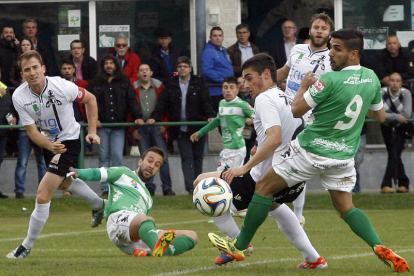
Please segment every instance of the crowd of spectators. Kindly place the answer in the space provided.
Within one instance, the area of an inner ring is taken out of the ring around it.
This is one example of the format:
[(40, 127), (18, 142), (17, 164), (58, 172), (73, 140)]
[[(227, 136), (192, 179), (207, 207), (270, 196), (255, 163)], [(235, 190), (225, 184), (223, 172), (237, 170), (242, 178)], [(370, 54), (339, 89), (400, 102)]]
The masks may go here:
[[(253, 106), (255, 102), (244, 88), (241, 67), (244, 62), (262, 51), (253, 42), (249, 26), (244, 23), (238, 25), (235, 30), (237, 41), (227, 49), (222, 45), (225, 38), (223, 31), (220, 27), (213, 27), (201, 57), (201, 76), (195, 75), (188, 51), (172, 43), (173, 35), (170, 30), (162, 28), (155, 31), (156, 46), (150, 56), (143, 59), (131, 49), (129, 39), (121, 35), (115, 39), (114, 47), (110, 48), (107, 55), (98, 61), (87, 54), (84, 41), (75, 40), (70, 43), (69, 55), (58, 64), (51, 45), (37, 38), (37, 22), (31, 18), (23, 22), (22, 30), (25, 36), (17, 39), (14, 26), (7, 25), (2, 27), (0, 42), (1, 96), (0, 125), (15, 124), (19, 122), (11, 102), (13, 91), (22, 81), (17, 63), (18, 57), (27, 50), (36, 49), (41, 55), (49, 76), (60, 76), (91, 92), (96, 96), (98, 104), (98, 134), (102, 140), (99, 149), (99, 166), (117, 166), (122, 165), (127, 146), (136, 146), (141, 153), (152, 146), (162, 147), (167, 153), (167, 144), (176, 139), (181, 159), (186, 190), (192, 195), (194, 178), (201, 173), (206, 137), (201, 137), (193, 144), (189, 137), (203, 126), (185, 126), (175, 127), (153, 126), (154, 122), (166, 122), (211, 121), (218, 114), (219, 102), (223, 99), (222, 84), (226, 77), (235, 76), (238, 80), (239, 93), (238, 97)], [(406, 140), (401, 138), (397, 145), (394, 138), (388, 138), (387, 133), (398, 133), (401, 124), (410, 124), (406, 106), (414, 80), (413, 53), (401, 47), (397, 36), (391, 34), (386, 41), (386, 47), (378, 53), (374, 64), (362, 64), (373, 69), (378, 76), (385, 90), (390, 89), (391, 93), (384, 93), (384, 100), (387, 104), (390, 117), (396, 121), (396, 125), (386, 124), (381, 126), (382, 131), (389, 155), (387, 170), (382, 186), (382, 192), (394, 192), (390, 178), (398, 179), (400, 187), (396, 192), (408, 192), (409, 178), (391, 165), (398, 161), (398, 168), (403, 168), (400, 156)], [(26, 170), (29, 156), (33, 148), (36, 157), (39, 182), (46, 170), (41, 149), (31, 142), (24, 130), (14, 130), (0, 129), (0, 166), (5, 155), (15, 154), (18, 158), (15, 174), (15, 190), (16, 198), (24, 198)], [(278, 68), (282, 68), (289, 57), (292, 49), (296, 44), (309, 43), (309, 39), (303, 40), (298, 38), (299, 31), (296, 22), (287, 19), (282, 25), (282, 37), (268, 46), (269, 54), (273, 57)], [(175, 195), (172, 186), (168, 158), (166, 157), (160, 173), (164, 195)], [(246, 143), (247, 153), (253, 147), (256, 137), (253, 127), (246, 125), (243, 133)], [(82, 104), (74, 103), (74, 111), (77, 122), (86, 123), (85, 108)], [(121, 127), (102, 127), (102, 123), (121, 123), (133, 122), (138, 126), (127, 129)], [(395, 80), (391, 81), (396, 72), (401, 79), (401, 89), (391, 88)], [(154, 194), (156, 186), (151, 179), (147, 184), (149, 191)], [(101, 184), (102, 195), (106, 196), (109, 190), (105, 182)], [(92, 155), (94, 149), (90, 146), (85, 148), (84, 155)], [(286, 79), (278, 85), (284, 90)], [(0, 198), (8, 197), (0, 192)], [(399, 105), (394, 109), (397, 100)], [(250, 157), (248, 153), (245, 162)], [(141, 126), (146, 122), (147, 126)]]

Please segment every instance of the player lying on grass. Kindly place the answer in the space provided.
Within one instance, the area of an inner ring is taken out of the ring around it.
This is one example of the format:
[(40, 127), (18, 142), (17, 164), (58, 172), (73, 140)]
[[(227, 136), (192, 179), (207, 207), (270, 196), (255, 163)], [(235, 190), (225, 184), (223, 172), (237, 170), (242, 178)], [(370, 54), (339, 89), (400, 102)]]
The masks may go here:
[[(256, 89), (249, 88), (250, 93), (255, 100), (255, 108), (254, 125), (257, 135), (258, 146), (256, 152), (248, 162), (242, 167), (223, 172), (213, 172), (200, 175), (195, 182), (209, 176), (222, 177), (231, 172), (241, 176), (227, 181), (231, 186), (234, 195), (233, 203), (238, 210), (246, 208), (251, 201), (254, 194), (256, 183), (265, 173), (272, 163), (272, 154), (276, 149), (289, 143), (303, 128), (303, 120), (299, 118), (294, 118), (291, 111), (292, 96), (288, 95), (276, 86), (276, 67), (271, 56), (264, 54), (257, 54), (243, 64), (245, 81), (250, 81), (254, 76)], [(303, 190), (305, 183), (303, 182), (272, 195), (271, 207), (267, 212), (278, 224), (279, 228), (288, 238), (303, 254), (305, 261), (297, 266), (299, 268), (322, 268), (327, 267), (325, 260), (319, 254), (312, 245), (294, 213), (284, 202), (292, 202)], [(223, 215), (213, 219), (220, 230), (231, 238), (237, 237), (240, 232), (229, 212)], [(244, 260), (243, 256), (222, 253), (216, 260), (216, 264), (222, 264), (236, 259), (237, 261)]]
[(104, 215), (107, 222), (107, 232), (110, 240), (122, 251), (127, 254), (139, 257), (144, 256), (155, 256), (178, 255), (190, 250), (197, 244), (198, 240), (197, 234), (193, 231), (189, 230), (173, 230), (165, 231), (156, 229), (154, 219), (148, 215), (151, 210), (154, 202), (144, 184), (158, 173), (162, 165), (165, 154), (162, 149), (156, 147), (152, 147), (143, 153), (139, 161), (137, 170), (133, 171), (125, 167), (117, 167), (93, 169), (70, 169), (74, 178), (79, 178), (86, 181), (106, 181), (109, 185), (109, 191), (108, 202), (106, 203)]
[[(297, 94), (292, 104), (292, 112), (295, 117), (301, 117), (313, 107), (310, 122), (295, 140), (278, 149), (273, 155), (272, 165), (256, 184), (256, 190), (248, 209), (241, 231), (237, 238), (230, 241), (219, 237), (213, 233), (208, 234), (214, 246), (236, 258), (244, 259), (244, 253), (257, 230), (266, 219), (269, 211), (272, 207), (273, 195), (285, 188), (310, 179), (316, 176), (320, 176), (322, 186), (328, 190), (334, 207), (353, 232), (366, 242), (383, 262), (390, 266), (391, 262), (396, 272), (408, 272), (409, 267), (406, 261), (383, 245), (366, 214), (361, 210), (355, 207), (352, 201), (352, 190), (355, 184), (356, 176), (354, 165), (354, 156), (359, 147), (360, 135), (366, 115), (380, 122), (384, 121), (386, 116), (382, 101), (381, 86), (378, 78), (372, 70), (360, 66), (360, 59), (363, 48), (363, 34), (359, 31), (351, 29), (342, 29), (331, 33), (330, 65), (334, 71), (327, 73), (316, 79), (310, 71), (304, 76)], [(247, 59), (242, 68), (246, 86), (254, 90), (268, 82), (265, 77), (266, 70), (252, 73)], [(246, 173), (233, 168), (222, 175), (227, 182), (231, 182), (232, 178)]]

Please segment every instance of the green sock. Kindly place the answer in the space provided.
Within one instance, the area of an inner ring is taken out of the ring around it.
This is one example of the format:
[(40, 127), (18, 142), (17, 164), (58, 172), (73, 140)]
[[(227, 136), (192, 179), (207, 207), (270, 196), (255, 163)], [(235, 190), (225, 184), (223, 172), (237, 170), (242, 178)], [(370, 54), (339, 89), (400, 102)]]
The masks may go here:
[(265, 197), (260, 195), (255, 192), (251, 202), (249, 205), (246, 216), (243, 223), (241, 231), (238, 237), (237, 236), (237, 241), (235, 245), (239, 250), (245, 250), (248, 246), (251, 241), (257, 230), (260, 226), (266, 219), (270, 210), (272, 202), (272, 197)]
[(368, 217), (364, 212), (357, 208), (352, 208), (346, 213), (345, 217), (345, 221), (350, 227), (352, 231), (366, 242), (369, 246), (373, 247), (376, 245), (383, 245), (379, 237), (375, 231)]
[(196, 245), (195, 241), (191, 238), (187, 236), (180, 236), (175, 238), (174, 242), (166, 249), (163, 256), (176, 255), (178, 255), (190, 250)]
[(158, 234), (156, 231), (158, 229), (156, 229), (154, 221), (150, 220), (146, 220), (142, 222), (139, 231), (140, 240), (141, 239), (152, 249), (154, 248), (159, 239)]

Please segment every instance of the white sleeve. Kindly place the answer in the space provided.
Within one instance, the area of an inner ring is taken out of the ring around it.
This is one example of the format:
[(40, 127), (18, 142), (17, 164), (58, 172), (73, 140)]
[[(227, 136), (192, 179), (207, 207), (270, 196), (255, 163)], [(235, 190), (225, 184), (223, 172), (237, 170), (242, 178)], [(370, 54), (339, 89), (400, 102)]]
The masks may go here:
[(35, 124), (35, 121), (26, 110), (21, 102), (17, 97), (12, 97), (12, 99), (14, 107), (18, 113), (19, 115), (19, 117), (23, 126)]
[(313, 99), (309, 92), (309, 90), (307, 90), (303, 95), (303, 97), (306, 102), (311, 108), (315, 108), (318, 105)]
[(255, 112), (257, 112), (261, 120), (262, 125), (265, 132), (270, 128), (277, 125), (281, 126), (279, 111), (277, 104), (272, 98), (265, 94), (263, 94), (256, 98), (255, 107)]
[(67, 100), (72, 102), (75, 101), (78, 96), (79, 90), (78, 86), (72, 82), (62, 79), (62, 89), (63, 95)]

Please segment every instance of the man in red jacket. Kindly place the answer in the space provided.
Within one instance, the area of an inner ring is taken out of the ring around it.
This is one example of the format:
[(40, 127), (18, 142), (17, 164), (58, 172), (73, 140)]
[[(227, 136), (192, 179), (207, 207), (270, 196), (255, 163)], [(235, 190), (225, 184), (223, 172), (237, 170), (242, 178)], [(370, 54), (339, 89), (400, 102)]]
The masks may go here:
[(141, 58), (131, 50), (128, 45), (128, 40), (122, 36), (117, 38), (115, 42), (115, 46), (108, 51), (109, 54), (117, 57), (119, 60), (125, 73), (130, 80), (132, 85), (138, 78), (138, 69), (141, 64)]
[[(149, 119), (158, 101), (159, 96), (165, 87), (160, 80), (152, 78), (153, 72), (148, 64), (141, 64), (139, 67), (138, 74), (139, 80), (135, 81), (133, 85), (137, 101), (141, 108), (142, 112), (142, 117), (145, 122), (148, 118)], [(153, 146), (161, 147), (167, 154), (167, 146), (166, 142), (163, 138), (163, 135), (167, 129), (163, 126), (142, 126), (141, 128), (133, 127), (131, 135), (134, 140), (138, 142), (138, 146), (141, 153), (145, 152), (148, 149)], [(162, 166), (160, 170), (160, 177), (162, 182), (163, 196), (174, 196), (175, 194), (172, 190), (168, 159), (166, 155)], [(147, 189), (150, 191), (151, 195), (154, 195), (156, 187), (152, 177), (146, 184)], [(165, 115), (161, 121), (166, 121)]]

